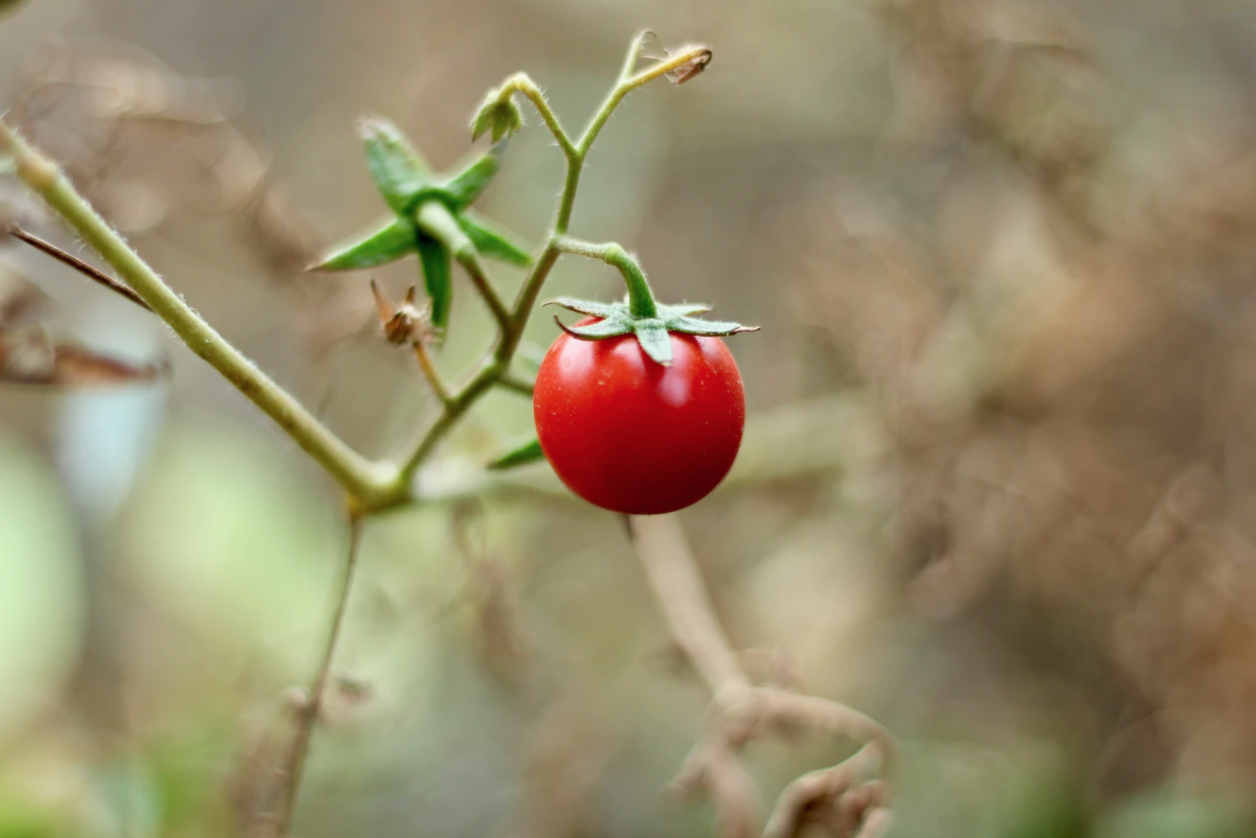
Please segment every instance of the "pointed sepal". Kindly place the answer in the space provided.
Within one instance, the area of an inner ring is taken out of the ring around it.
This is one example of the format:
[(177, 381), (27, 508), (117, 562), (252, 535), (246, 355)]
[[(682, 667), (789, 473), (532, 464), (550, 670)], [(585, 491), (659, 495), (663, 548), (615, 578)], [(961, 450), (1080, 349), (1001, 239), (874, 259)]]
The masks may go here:
[(332, 247), (316, 264), (310, 266), (309, 270), (330, 271), (340, 271), (357, 270), (380, 266), (400, 259), (416, 250), (416, 233), (414, 225), (403, 219), (395, 217), (385, 220), (379, 225), (357, 238)]
[(487, 465), (488, 470), (505, 470), (534, 463), (544, 459), (544, 453), (537, 439), (532, 439), (527, 442), (498, 457)]
[(453, 211), (458, 212), (465, 209), (478, 199), (501, 168), (503, 157), (508, 143), (504, 141), (495, 144), (484, 154), (473, 161), (443, 184), (442, 192)]
[(481, 106), (473, 118), (471, 124), (473, 142), (487, 132), (495, 144), (519, 130), (524, 125), (522, 113), (509, 95), (503, 97), (500, 89), (490, 90)]
[(727, 336), (740, 333), (758, 331), (760, 327), (748, 327), (734, 322), (720, 321), (709, 321), (691, 317), (682, 317), (675, 321), (677, 328), (673, 330), (683, 332), (681, 333), (703, 336)]
[(426, 162), (401, 131), (394, 123), (381, 117), (364, 117), (358, 125), (370, 173), (378, 189), (388, 205), (399, 215), (407, 215), (426, 192), (430, 191), (435, 184)]
[(533, 256), (509, 235), (493, 226), (470, 210), (464, 210), (453, 217), (479, 253), (507, 264), (523, 268), (533, 263)]
[(619, 319), (600, 320), (587, 325), (567, 326), (555, 314), (555, 321), (564, 332), (574, 337), (585, 340), (600, 340), (624, 335), (633, 331), (633, 325)]
[(396, 306), (372, 278), (370, 287), (376, 307), (378, 317), (385, 339), (390, 343), (398, 346), (428, 340), (433, 334), (426, 310), (417, 307), (416, 286), (410, 286), (400, 306)]
[(417, 241), (425, 288), (430, 299), (431, 322), (439, 335), (443, 335), (448, 323), (452, 302), (451, 254), (449, 250), (436, 240), (420, 234)]
[(563, 297), (548, 301), (542, 305), (556, 305), (577, 313), (600, 318), (617, 318), (623, 315), (624, 305), (620, 303), (609, 304)]
[(671, 365), (673, 358), (669, 332), (662, 321), (638, 320), (634, 329), (638, 341), (642, 348), (649, 357), (662, 366), (667, 367)]
[(704, 320), (690, 315), (710, 309), (706, 306), (697, 304), (685, 304), (674, 306), (656, 305), (657, 317), (634, 317), (628, 302), (605, 303), (559, 297), (544, 304), (557, 305), (577, 313), (596, 318), (595, 322), (567, 327), (557, 316), (555, 321), (566, 334), (581, 340), (601, 340), (633, 333), (644, 352), (654, 361), (665, 367), (670, 366), (673, 359), (670, 337), (671, 333), (716, 337), (721, 337), (746, 332), (757, 331), (759, 327), (749, 327), (733, 322)]
[(459, 226), (470, 240), (477, 251), (483, 255), (519, 267), (526, 267), (532, 262), (531, 254), (510, 236), (491, 225), (476, 214), (468, 210), (457, 214), (455, 218)]

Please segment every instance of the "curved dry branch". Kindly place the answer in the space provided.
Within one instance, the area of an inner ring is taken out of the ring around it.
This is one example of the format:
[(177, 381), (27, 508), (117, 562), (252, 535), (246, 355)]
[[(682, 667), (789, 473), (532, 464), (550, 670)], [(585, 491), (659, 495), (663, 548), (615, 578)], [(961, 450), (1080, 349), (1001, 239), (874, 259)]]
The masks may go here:
[[(674, 640), (712, 691), (711, 723), (684, 763), (672, 787), (683, 795), (704, 789), (716, 809), (721, 838), (742, 838), (758, 833), (757, 790), (741, 764), (740, 753), (749, 742), (775, 730), (802, 727), (863, 742), (864, 746), (852, 757), (838, 765), (805, 774), (791, 782), (780, 795), (762, 833), (765, 838), (793, 838), (806, 826), (838, 838), (871, 838), (882, 835), (889, 825), (888, 796), (896, 749), (891, 733), (867, 715), (832, 700), (752, 684), (718, 621), (683, 532), (675, 516), (627, 517), (627, 529), (656, 599), (664, 613)], [(881, 778), (876, 781), (864, 778), (875, 769)]]

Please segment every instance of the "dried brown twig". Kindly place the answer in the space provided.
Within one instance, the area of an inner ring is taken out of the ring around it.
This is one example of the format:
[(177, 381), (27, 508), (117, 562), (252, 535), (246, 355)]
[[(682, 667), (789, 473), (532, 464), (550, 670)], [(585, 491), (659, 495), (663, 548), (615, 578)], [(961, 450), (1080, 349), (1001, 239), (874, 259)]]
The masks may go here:
[(15, 224), (0, 227), (0, 237), (7, 235), (32, 247), (78, 271), (88, 278), (150, 312), (152, 308), (133, 290), (125, 284), (81, 259)]
[(305, 763), (315, 725), (322, 716), (325, 694), (331, 679), (334, 657), (347, 609), (348, 598), (346, 593), (351, 587), (361, 544), (362, 520), (358, 515), (350, 515), (347, 557), (339, 584), (340, 588), (335, 597), (336, 606), (329, 630), (329, 639), (323, 646), (323, 656), (308, 695), (296, 707), (296, 728), (283, 765), (275, 827), (275, 835), (286, 837), (290, 832)]
[[(808, 728), (866, 742), (863, 748), (846, 761), (796, 778), (780, 795), (763, 831), (764, 838), (792, 838), (811, 826), (821, 834), (846, 838), (869, 838), (882, 835), (889, 826), (888, 785), (895, 754), (894, 738), (879, 723), (859, 712), (831, 700), (753, 684), (719, 624), (682, 530), (673, 516), (627, 517), (629, 535), (676, 643), (712, 691), (712, 720), (705, 734), (687, 758), (673, 786), (682, 794), (705, 788), (717, 811), (722, 838), (743, 838), (759, 833), (755, 786), (738, 759), (747, 743), (775, 728)], [(882, 780), (867, 781), (862, 778), (873, 765), (878, 767)]]

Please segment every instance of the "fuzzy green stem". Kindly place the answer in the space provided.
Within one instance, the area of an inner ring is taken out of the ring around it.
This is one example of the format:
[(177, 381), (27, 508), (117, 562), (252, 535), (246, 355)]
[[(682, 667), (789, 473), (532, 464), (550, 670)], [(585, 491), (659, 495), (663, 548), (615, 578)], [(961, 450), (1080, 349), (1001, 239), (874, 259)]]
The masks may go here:
[(633, 75), (642, 50), (646, 40), (652, 36), (652, 32), (648, 30), (639, 30), (630, 43), (622, 63), (618, 79), (622, 81), (629, 78)]
[(14, 159), (18, 176), (56, 212), (176, 334), (197, 355), (206, 361), (276, 422), (302, 448), (331, 474), (364, 509), (393, 503), (407, 491), (394, 467), (369, 461), (350, 448), (295, 399), (230, 344), (177, 295), (74, 188), (58, 167), (0, 120), (0, 151)]
[(600, 260), (618, 269), (624, 278), (627, 289), (630, 313), (636, 318), (646, 319), (659, 317), (657, 306), (645, 275), (638, 262), (617, 243), (596, 244), (582, 241), (563, 236), (556, 241), (556, 245), (561, 252)]
[(704, 47), (691, 47), (639, 73), (634, 73), (641, 47), (648, 33), (642, 32), (635, 37), (624, 60), (616, 85), (601, 104), (568, 156), (569, 163), (566, 180), (554, 229), (555, 235), (563, 235), (568, 231), (580, 175), (586, 158), (595, 140), (615, 110), (627, 95), (638, 88), (701, 57), (708, 49)]
[(576, 145), (576, 149), (582, 159), (587, 154), (593, 143), (615, 109), (629, 93), (652, 81), (689, 64), (709, 53), (707, 47), (693, 46), (638, 73), (633, 72), (644, 35), (639, 35), (632, 43), (617, 84), (593, 118)]
[(509, 77), (502, 85), (498, 95), (505, 97), (514, 92), (519, 92), (531, 101), (557, 142), (560, 148), (569, 159), (576, 155), (575, 146), (563, 128), (557, 116), (550, 107), (541, 90), (527, 74), (522, 72)]
[(448, 209), (437, 201), (425, 201), (420, 204), (414, 219), (418, 228), (445, 246), (470, 277), (474, 286), (502, 330), (510, 329), (512, 325), (511, 317), (489, 280), (478, 254), (470, 240), (458, 225)]

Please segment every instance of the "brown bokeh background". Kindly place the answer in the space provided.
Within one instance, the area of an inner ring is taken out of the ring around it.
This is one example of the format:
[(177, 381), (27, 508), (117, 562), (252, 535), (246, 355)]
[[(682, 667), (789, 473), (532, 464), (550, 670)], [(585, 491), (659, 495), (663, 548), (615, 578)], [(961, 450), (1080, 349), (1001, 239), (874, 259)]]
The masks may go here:
[[(0, 90), (15, 119), (198, 310), (363, 452), (381, 456), (403, 443), (432, 404), (410, 363), (373, 332), (366, 274), (311, 278), (298, 270), (318, 248), (381, 214), (352, 130), (362, 111), (390, 115), (441, 168), (470, 153), (467, 121), (486, 90), (517, 69), (529, 71), (573, 130), (597, 106), (633, 30), (649, 25), (663, 45), (702, 40), (716, 56), (702, 77), (635, 93), (608, 126), (588, 164), (572, 232), (636, 249), (662, 297), (715, 302), (716, 314), (764, 326), (733, 340), (752, 414), (745, 452), (727, 488), (681, 515), (722, 617), (752, 672), (847, 702), (884, 722), (902, 739), (895, 836), (1238, 836), (1256, 786), (1256, 366), (1247, 328), (1256, 326), (1256, 106), (1256, 13), (1242, 2), (984, 0), (742, 0), (187, 1), (31, 0), (0, 18)], [(4, 299), (42, 289), (22, 319), (122, 357), (173, 359), (169, 384), (107, 391), (0, 387), (0, 837), (223, 835), (257, 801), (287, 688), (309, 677), (344, 536), (334, 487), (246, 401), (150, 320), (31, 251), (0, 249)], [(569, 500), (540, 467), (476, 502), (431, 505), (372, 522), (338, 669), (344, 677), (314, 751), (297, 830), (304, 836), (674, 836), (711, 834), (708, 808), (667, 798), (663, 790), (701, 728), (708, 695), (676, 657), (616, 519)], [(545, 230), (561, 180), (561, 157), (531, 112), (483, 209), (533, 242)], [(495, 393), (448, 445), (431, 481), (446, 486), (530, 426), (526, 400)], [(791, 745), (755, 745), (748, 760), (766, 792), (851, 750), (851, 743), (805, 738)], [(463, 283), (441, 363), (452, 375), (470, 368), (491, 324)], [(568, 259), (546, 291), (606, 297), (618, 289), (610, 270)], [(0, 181), (2, 211), (74, 247), (8, 177)], [(371, 273), (398, 295), (417, 273), (409, 261)], [(528, 336), (540, 352), (556, 329), (537, 315)], [(520, 276), (503, 268), (493, 278), (511, 290)]]

